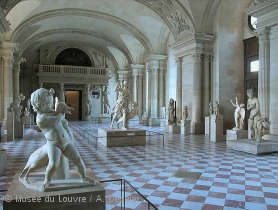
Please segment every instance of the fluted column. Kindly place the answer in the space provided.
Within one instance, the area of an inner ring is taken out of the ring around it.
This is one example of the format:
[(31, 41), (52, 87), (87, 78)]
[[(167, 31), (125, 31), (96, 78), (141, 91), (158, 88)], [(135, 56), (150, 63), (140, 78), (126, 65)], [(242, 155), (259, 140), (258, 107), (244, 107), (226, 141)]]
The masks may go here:
[(150, 118), (155, 119), (157, 119), (158, 107), (157, 108), (158, 102), (158, 70), (155, 68), (151, 69), (150, 68), (149, 72), (151, 75), (150, 80), (151, 78), (150, 87), (150, 112), (149, 114)]
[(270, 79), (270, 46), (269, 33), (269, 29), (265, 29), (259, 32), (258, 31), (259, 43), (259, 62), (258, 83), (258, 97), (260, 104), (260, 106), (261, 114), (265, 116), (269, 117), (269, 99), (270, 87), (269, 83)]
[(202, 95), (202, 54), (196, 52), (192, 54), (193, 64), (193, 84), (192, 111), (192, 125), (191, 132), (194, 134), (200, 133), (201, 128), (199, 126), (201, 123), (201, 117), (202, 109), (201, 111)]
[(211, 61), (211, 55), (204, 55), (203, 66), (203, 96), (202, 111), (202, 115), (201, 119), (204, 119), (205, 116), (209, 116), (208, 105), (211, 99), (211, 75), (210, 71)]
[(137, 94), (138, 98), (137, 96), (138, 110), (138, 115), (141, 116), (142, 116), (143, 112), (143, 75), (139, 74), (138, 77), (138, 89)]
[[(163, 107), (165, 107), (165, 83), (166, 85), (165, 79), (165, 75), (167, 70), (166, 69), (167, 63), (166, 61), (162, 62), (161, 60), (161, 64), (158, 74), (158, 106), (159, 110), (158, 110), (160, 113), (160, 108)], [(160, 114), (159, 112), (159, 117), (161, 117)]]
[(180, 122), (182, 118), (182, 66), (183, 58), (178, 58), (176, 61), (177, 68), (176, 77), (176, 112), (177, 122)]

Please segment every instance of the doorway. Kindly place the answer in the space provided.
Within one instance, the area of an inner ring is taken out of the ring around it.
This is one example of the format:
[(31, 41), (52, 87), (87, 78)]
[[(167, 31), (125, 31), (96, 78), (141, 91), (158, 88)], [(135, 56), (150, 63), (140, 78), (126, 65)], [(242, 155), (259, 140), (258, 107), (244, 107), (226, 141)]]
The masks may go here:
[(82, 120), (82, 97), (81, 90), (67, 90), (66, 93), (66, 104), (75, 109), (72, 112), (72, 114), (67, 114), (66, 117), (67, 120), (74, 121)]

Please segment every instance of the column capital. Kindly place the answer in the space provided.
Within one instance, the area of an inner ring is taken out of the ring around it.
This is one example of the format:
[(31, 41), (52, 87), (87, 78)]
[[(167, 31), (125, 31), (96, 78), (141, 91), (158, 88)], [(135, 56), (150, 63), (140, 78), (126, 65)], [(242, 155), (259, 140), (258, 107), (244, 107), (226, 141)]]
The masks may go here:
[(154, 54), (149, 54), (145, 57), (145, 61), (147, 62), (154, 61), (163, 60), (167, 60), (168, 56), (164, 55)]
[(19, 45), (18, 43), (6, 42), (2, 42), (1, 44), (2, 52), (3, 57), (4, 55), (9, 56), (13, 56), (13, 53), (19, 51)]
[(16, 56), (15, 54), (14, 59), (14, 64), (13, 62), (14, 66), (14, 70), (15, 69), (19, 70), (18, 69), (20, 70), (20, 66), (24, 61), (25, 63), (26, 59), (22, 57)]
[(266, 27), (265, 29), (255, 32), (257, 33), (257, 37), (259, 38), (259, 42), (269, 41), (270, 29), (271, 28)]
[(199, 52), (193, 52), (195, 53), (191, 53), (191, 57), (192, 57), (194, 62), (201, 62), (202, 60), (203, 54)]
[(13, 75), (19, 75), (21, 71), (21, 69), (13, 69)]

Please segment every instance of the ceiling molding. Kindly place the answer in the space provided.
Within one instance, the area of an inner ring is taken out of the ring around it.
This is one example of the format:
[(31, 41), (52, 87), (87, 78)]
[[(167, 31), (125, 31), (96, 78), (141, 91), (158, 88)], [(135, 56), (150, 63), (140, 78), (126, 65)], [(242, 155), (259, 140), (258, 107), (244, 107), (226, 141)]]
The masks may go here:
[(103, 13), (90, 10), (78, 9), (59, 9), (55, 10), (52, 10), (38, 14), (28, 19), (18, 26), (16, 30), (13, 33), (11, 39), (15, 42), (24, 30), (28, 29), (29, 26), (42, 20), (49, 18), (61, 16), (67, 16), (69, 15), (86, 17), (95, 18), (105, 20), (118, 25), (124, 28), (134, 35), (140, 42), (144, 47), (147, 52), (153, 52), (152, 46), (151, 45), (147, 37), (131, 24), (121, 19), (111, 15)]
[(22, 44), (22, 53), (26, 50), (28, 46), (32, 44), (34, 42), (42, 38), (53, 35), (58, 34), (70, 33), (75, 34), (85, 35), (93, 37), (99, 38), (108, 42), (120, 50), (126, 57), (129, 63), (133, 63), (133, 59), (127, 48), (121, 45), (121, 44), (107, 36), (104, 35), (96, 32), (86, 30), (82, 30), (78, 29), (66, 28), (68, 29), (58, 29), (46, 31), (35, 35)]

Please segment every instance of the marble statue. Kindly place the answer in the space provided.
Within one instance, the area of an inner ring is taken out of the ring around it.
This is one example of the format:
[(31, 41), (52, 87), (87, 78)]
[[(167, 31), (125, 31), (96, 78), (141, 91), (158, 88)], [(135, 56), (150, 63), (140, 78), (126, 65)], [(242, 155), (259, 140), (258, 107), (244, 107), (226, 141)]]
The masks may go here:
[(248, 89), (247, 92), (248, 99), (247, 102), (247, 110), (250, 110), (250, 115), (248, 121), (248, 128), (250, 129), (251, 133), (251, 138), (254, 139), (256, 138), (257, 134), (257, 130), (256, 128), (257, 122), (260, 118), (261, 117), (260, 108), (259, 100), (255, 97), (252, 89)]
[(239, 104), (238, 105), (238, 100), (236, 96), (235, 98), (235, 103), (236, 101), (235, 105), (231, 99), (231, 101), (232, 105), (236, 107), (234, 114), (235, 126), (233, 129), (234, 130), (242, 130), (244, 125), (245, 111), (244, 107), (246, 106), (243, 103)]
[(105, 60), (105, 67), (108, 68), (110, 67), (109, 63), (106, 57)]
[[(127, 120), (132, 119), (137, 115), (138, 109), (138, 105), (136, 102), (133, 104), (134, 106), (131, 110), (131, 111), (127, 113)], [(118, 129), (119, 128), (119, 124), (121, 121), (122, 123), (124, 119), (122, 114), (116, 124), (116, 128)]]
[(161, 119), (165, 119), (166, 117), (166, 108), (165, 107), (161, 107), (160, 112), (160, 117)]
[(24, 116), (29, 116), (31, 113), (31, 103), (30, 99), (28, 99), (27, 104), (26, 108), (25, 106)]
[(256, 141), (258, 142), (262, 141), (262, 137), (266, 134), (270, 134), (270, 124), (271, 124), (268, 118), (264, 116), (260, 116), (260, 118), (258, 118), (256, 125), (256, 134), (257, 134), (255, 138)]
[(86, 85), (85, 89), (84, 104), (84, 110), (85, 120), (88, 120), (90, 115), (91, 115), (91, 113), (93, 102), (93, 97), (90, 89), (90, 85)]
[(215, 115), (219, 115), (219, 105), (218, 101), (215, 101), (214, 114)]
[(106, 86), (105, 85), (104, 90), (102, 93), (103, 98), (104, 98), (103, 102), (104, 108), (104, 114), (109, 114), (110, 102), (110, 95), (109, 88), (110, 87)]
[(58, 92), (58, 98), (60, 102), (65, 102), (65, 98), (66, 92), (65, 94), (64, 84), (61, 83), (59, 84), (60, 88)]
[(183, 108), (183, 120), (187, 120), (188, 116), (188, 108), (189, 107), (185, 106)]
[(97, 60), (99, 63), (99, 65), (102, 65), (102, 56), (100, 54), (96, 53), (95, 52), (95, 56)]
[(175, 124), (175, 116), (174, 111), (175, 113), (175, 107), (174, 100), (171, 98), (168, 105), (168, 124), (171, 125)]
[(146, 111), (142, 114), (141, 119), (143, 120), (147, 120), (148, 116), (148, 112)]
[(210, 102), (208, 107), (209, 113), (209, 115), (212, 115), (213, 113), (213, 107), (212, 102)]
[(20, 93), (16, 99), (15, 100), (14, 106), (13, 109), (14, 107), (15, 116), (15, 120), (17, 121), (21, 121), (20, 116), (21, 118), (22, 110), (23, 106), (20, 105), (22, 100), (26, 99), (24, 98), (26, 97), (22, 94), (24, 93)]
[[(92, 183), (96, 182), (88, 177), (87, 177), (84, 163), (76, 147), (72, 142), (70, 135), (63, 125), (62, 122), (65, 116), (64, 112), (57, 113), (52, 109), (53, 105), (53, 98), (54, 90), (52, 89), (48, 90), (41, 87), (31, 94), (31, 103), (35, 112), (37, 112), (36, 120), (37, 124), (44, 134), (47, 141), (46, 145), (48, 158), (48, 163), (45, 172), (45, 179), (41, 187), (44, 188), (48, 188), (53, 175), (60, 162), (60, 158), (62, 154), (66, 157), (75, 165), (78, 172), (82, 181)], [(28, 169), (24, 170), (28, 172)]]
[(10, 103), (10, 105), (7, 109), (7, 111), (14, 111), (14, 104), (12, 103)]
[[(30, 156), (20, 176), (21, 178), (24, 174), (24, 179), (27, 183), (29, 182), (33, 182), (33, 180), (29, 180), (28, 177), (30, 173), (31, 172), (38, 169), (45, 167), (47, 167), (49, 161), (48, 157), (47, 148), (47, 143), (46, 143), (30, 155)], [(55, 99), (55, 113), (58, 114), (60, 113), (71, 114), (71, 110), (75, 110), (73, 108), (68, 106), (63, 102), (59, 102), (57, 96)], [(62, 120), (62, 124), (64, 128), (67, 132), (70, 138), (72, 144), (74, 143), (73, 132), (69, 129), (68, 125), (68, 121), (64, 118)]]
[(46, 61), (48, 61), (49, 63), (51, 56), (51, 49), (45, 49), (44, 54)]
[(128, 107), (130, 102), (134, 104), (134, 107), (136, 103), (137, 104), (131, 97), (130, 91), (128, 89), (128, 85), (127, 81), (124, 81), (122, 87), (121, 87), (119, 83), (117, 83), (114, 89), (115, 92), (118, 92), (118, 98), (115, 105), (113, 109), (114, 113), (114, 116), (113, 116), (110, 128), (113, 128), (114, 121), (117, 115), (121, 115), (123, 119), (123, 124), (122, 129), (127, 130), (128, 128), (128, 115), (129, 111)]

